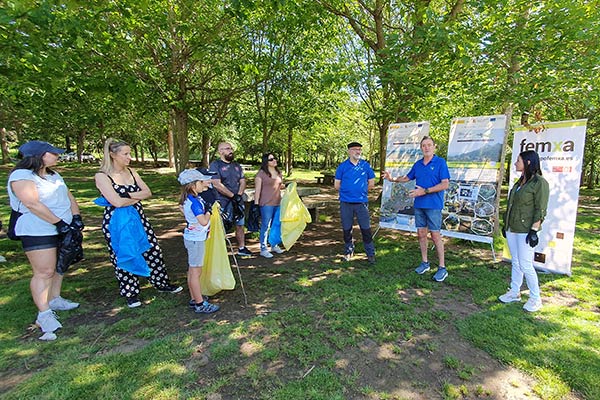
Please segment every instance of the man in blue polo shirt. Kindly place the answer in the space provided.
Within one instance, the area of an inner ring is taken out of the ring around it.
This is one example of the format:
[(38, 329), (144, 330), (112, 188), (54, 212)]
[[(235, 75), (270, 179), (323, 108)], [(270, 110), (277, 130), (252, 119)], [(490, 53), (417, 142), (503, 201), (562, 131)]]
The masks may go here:
[(424, 157), (416, 162), (406, 176), (392, 178), (387, 170), (384, 174), (384, 178), (393, 182), (405, 182), (416, 180), (415, 188), (409, 192), (409, 196), (414, 198), (415, 221), (422, 258), (422, 262), (414, 271), (421, 275), (430, 269), (430, 264), (428, 260), (428, 243), (427, 234), (429, 230), (436, 249), (440, 266), (432, 278), (441, 283), (448, 275), (445, 265), (444, 252), (444, 244), (440, 232), (441, 227), (444, 192), (449, 186), (450, 174), (445, 160), (435, 155), (435, 143), (431, 137), (426, 136), (419, 142)]
[(348, 159), (341, 163), (336, 170), (334, 184), (334, 186), (339, 192), (341, 221), (345, 246), (345, 251), (344, 260), (350, 261), (354, 252), (354, 246), (352, 236), (352, 229), (354, 221), (354, 216), (356, 216), (362, 235), (364, 247), (370, 264), (375, 264), (375, 248), (370, 227), (370, 217), (368, 207), (368, 190), (374, 187), (375, 183), (375, 175), (370, 165), (367, 161), (361, 159), (362, 145), (357, 142), (352, 142), (347, 145), (349, 155)]

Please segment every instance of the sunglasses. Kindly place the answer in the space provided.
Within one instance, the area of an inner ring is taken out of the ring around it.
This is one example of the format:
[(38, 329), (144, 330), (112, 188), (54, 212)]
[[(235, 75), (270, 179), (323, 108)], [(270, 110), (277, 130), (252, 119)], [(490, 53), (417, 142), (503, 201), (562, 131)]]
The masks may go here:
[(275, 161), (278, 159), (276, 158), (268, 158), (268, 161)]

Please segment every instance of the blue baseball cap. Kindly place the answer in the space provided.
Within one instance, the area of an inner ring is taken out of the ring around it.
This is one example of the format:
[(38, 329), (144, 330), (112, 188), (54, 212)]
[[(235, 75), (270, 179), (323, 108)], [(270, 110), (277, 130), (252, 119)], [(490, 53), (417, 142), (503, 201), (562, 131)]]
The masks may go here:
[(66, 151), (63, 149), (57, 148), (53, 146), (50, 143), (42, 141), (34, 140), (26, 143), (19, 147), (19, 151), (24, 157), (31, 156), (41, 156), (47, 152), (57, 154), (61, 154)]

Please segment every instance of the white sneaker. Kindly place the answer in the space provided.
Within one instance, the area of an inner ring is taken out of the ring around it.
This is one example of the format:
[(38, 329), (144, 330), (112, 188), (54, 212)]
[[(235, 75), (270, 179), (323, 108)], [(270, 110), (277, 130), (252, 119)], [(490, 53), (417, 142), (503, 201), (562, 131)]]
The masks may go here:
[(273, 256), (273, 254), (267, 250), (261, 250), (260, 253), (261, 256), (267, 258), (272, 258)]
[(52, 341), (57, 339), (57, 335), (55, 333), (51, 332), (45, 332), (40, 338), (39, 336), (39, 340), (46, 341)]
[(284, 250), (282, 249), (277, 245), (271, 247), (271, 251), (275, 253), (280, 254), (284, 252)]
[(43, 312), (39, 312), (36, 320), (36, 324), (41, 328), (42, 332), (46, 333), (47, 332), (53, 332), (62, 327), (61, 323), (58, 320), (56, 315), (53, 310), (50, 309)]
[(520, 293), (516, 294), (510, 291), (509, 290), (508, 292), (498, 297), (499, 300), (503, 303), (508, 303), (519, 302), (521, 301), (521, 297)]
[(528, 300), (523, 307), (524, 310), (530, 312), (534, 312), (538, 311), (542, 308), (542, 304), (541, 299), (535, 299), (529, 298)]
[(71, 310), (76, 308), (79, 307), (79, 303), (73, 302), (69, 300), (65, 299), (60, 296), (57, 297), (49, 301), (49, 305), (51, 310), (58, 311), (62, 311)]

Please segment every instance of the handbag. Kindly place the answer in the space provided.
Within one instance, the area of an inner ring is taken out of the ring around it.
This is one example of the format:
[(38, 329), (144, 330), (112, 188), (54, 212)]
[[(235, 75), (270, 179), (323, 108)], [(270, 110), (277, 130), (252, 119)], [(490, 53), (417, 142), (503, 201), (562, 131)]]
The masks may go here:
[(7, 233), (8, 238), (12, 240), (18, 240), (22, 239), (15, 233), (15, 227), (18, 219), (22, 214), (22, 213), (13, 209), (11, 209), (11, 211), (8, 228)]

